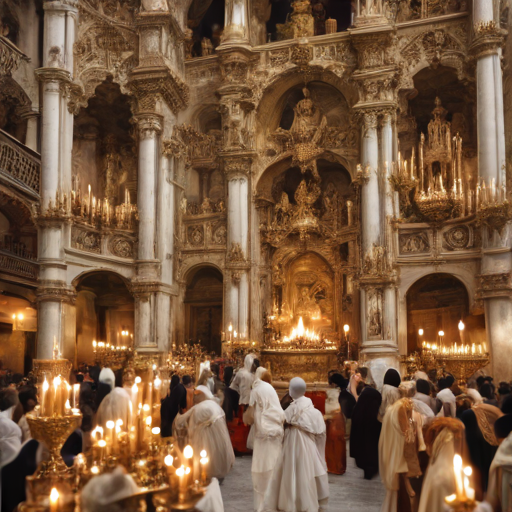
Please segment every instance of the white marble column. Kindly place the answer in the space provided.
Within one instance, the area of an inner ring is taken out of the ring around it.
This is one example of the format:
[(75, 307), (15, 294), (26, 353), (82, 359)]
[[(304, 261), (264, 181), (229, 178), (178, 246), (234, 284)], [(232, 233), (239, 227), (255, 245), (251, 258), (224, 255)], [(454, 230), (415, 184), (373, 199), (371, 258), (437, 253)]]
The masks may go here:
[(25, 139), (25, 146), (26, 146), (34, 151), (39, 152), (39, 139), (38, 126), (39, 112), (33, 111), (31, 110), (22, 114), (22, 118), (27, 119), (27, 127)]
[(393, 204), (394, 204), (393, 197), (394, 192), (389, 181), (389, 178), (391, 170), (391, 165), (393, 161), (393, 144), (394, 146), (393, 136), (392, 116), (388, 113), (385, 113), (382, 119), (381, 126), (381, 168), (384, 197), (384, 206), (383, 210), (385, 223), (387, 217), (392, 217), (394, 213)]
[(156, 114), (140, 114), (137, 118), (139, 129), (139, 156), (138, 179), (138, 190), (137, 203), (139, 219), (139, 241), (138, 260), (155, 261), (155, 239), (156, 217), (156, 180), (158, 165), (158, 138), (162, 128), (161, 123), (161, 116)]
[(222, 44), (237, 43), (248, 44), (249, 40), (249, 28), (248, 5), (248, 0), (227, 0), (225, 4), (225, 26), (222, 40)]
[(380, 211), (378, 170), (379, 160), (379, 148), (377, 132), (377, 116), (373, 113), (366, 113), (364, 116), (364, 121), (362, 133), (362, 163), (364, 172), (368, 171), (367, 181), (362, 186), (361, 196), (362, 234), (362, 240), (363, 258), (374, 244), (381, 245), (381, 238), (380, 234), (381, 230)]
[(486, 34), (479, 35), (478, 28), (481, 24), (488, 24), (494, 22), (493, 0), (475, 0), (473, 6), (473, 20), (477, 34), (474, 44), (477, 60), (476, 69), (477, 91), (477, 118), (479, 174), (487, 183), (494, 178), (497, 185), (506, 184), (505, 167), (505, 143), (502, 75), (500, 57), (500, 48), (498, 44), (492, 45), (486, 44)]

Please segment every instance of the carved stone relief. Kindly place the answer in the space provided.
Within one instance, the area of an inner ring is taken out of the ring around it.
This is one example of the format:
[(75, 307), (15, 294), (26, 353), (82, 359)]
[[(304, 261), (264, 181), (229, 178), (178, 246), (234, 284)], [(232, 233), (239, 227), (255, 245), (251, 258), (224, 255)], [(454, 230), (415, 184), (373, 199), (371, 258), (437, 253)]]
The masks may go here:
[(81, 250), (97, 253), (101, 252), (100, 240), (100, 236), (96, 233), (88, 231), (73, 227), (72, 232), (72, 247)]
[(473, 231), (468, 225), (462, 225), (451, 228), (443, 233), (443, 245), (447, 250), (455, 251), (467, 249), (473, 246)]
[(378, 339), (382, 339), (382, 290), (373, 288), (369, 288), (366, 293), (367, 303), (367, 329), (369, 338)]
[(415, 233), (399, 234), (399, 248), (400, 254), (417, 254), (426, 253), (430, 252), (430, 244), (427, 232), (413, 232)]
[(204, 229), (202, 225), (198, 225), (194, 226), (189, 226), (187, 232), (187, 238), (189, 243), (194, 246), (198, 246), (204, 244)]

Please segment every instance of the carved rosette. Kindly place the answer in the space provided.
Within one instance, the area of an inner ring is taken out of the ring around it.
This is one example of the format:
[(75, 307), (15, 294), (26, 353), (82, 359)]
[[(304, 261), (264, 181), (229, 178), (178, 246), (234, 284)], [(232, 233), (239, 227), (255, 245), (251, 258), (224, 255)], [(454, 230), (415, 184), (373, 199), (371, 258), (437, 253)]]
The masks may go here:
[(97, 233), (73, 227), (72, 230), (72, 247), (81, 250), (89, 252), (98, 253), (98, 255), (101, 251), (101, 236)]
[(444, 244), (447, 249), (453, 251), (458, 251), (462, 250), (467, 249), (473, 246), (473, 232), (470, 227), (465, 225), (461, 225), (449, 229), (443, 233)]
[(119, 236), (114, 236), (109, 242), (108, 246), (110, 253), (117, 257), (126, 258), (133, 258), (134, 254), (134, 249), (133, 242), (126, 238)]

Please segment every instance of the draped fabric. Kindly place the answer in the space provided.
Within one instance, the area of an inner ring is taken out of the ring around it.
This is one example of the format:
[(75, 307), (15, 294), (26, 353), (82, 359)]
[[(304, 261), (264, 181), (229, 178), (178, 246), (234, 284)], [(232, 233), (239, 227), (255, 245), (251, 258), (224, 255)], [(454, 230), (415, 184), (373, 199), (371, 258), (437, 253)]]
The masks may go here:
[(492, 506), (494, 510), (501, 510), (504, 512), (512, 512), (512, 432), (501, 444), (497, 450), (494, 458), (490, 467), (488, 490), (486, 499)]
[(278, 396), (274, 388), (266, 382), (256, 378), (251, 392), (249, 405), (254, 408), (253, 440), (252, 475), (254, 495), (254, 510), (259, 512), (263, 510), (264, 498), (275, 466), (281, 454), (284, 431), (283, 426), (285, 419), (285, 414), (281, 407)]
[(315, 409), (311, 400), (303, 396), (293, 401), (285, 411), (286, 421), (289, 426), (286, 430), (284, 440), (282, 454), (276, 465), (265, 499), (264, 506), (265, 510), (288, 512), (318, 512), (319, 508), (324, 505), (329, 495), (325, 458), (325, 446), (326, 432), (325, 423), (321, 413)]
[(339, 411), (326, 418), (326, 448), (325, 452), (327, 467), (329, 473), (341, 475), (346, 472), (346, 452), (345, 429), (345, 419), (341, 411)]
[(466, 430), (466, 439), (470, 457), (474, 472), (473, 480), (475, 487), (477, 499), (481, 499), (487, 490), (489, 470), (497, 449), (497, 440), (495, 445), (489, 443), (488, 440), (494, 441), (495, 437), (490, 434), (494, 432), (494, 423), (502, 414), (499, 409), (491, 405), (481, 404), (463, 412), (460, 419), (464, 423)]
[(379, 420), (382, 422), (385, 415), (390, 406), (391, 406), (401, 398), (401, 394), (400, 390), (396, 387), (388, 384), (384, 384), (382, 390), (382, 402), (379, 411)]
[(356, 404), (356, 399), (347, 389), (343, 389), (340, 393), (338, 398), (341, 409), (344, 415), (348, 419), (352, 418), (353, 411)]
[(455, 493), (455, 478), (453, 468), (453, 460), (455, 453), (454, 437), (450, 429), (444, 428), (435, 439), (428, 467), (425, 476), (421, 493), (418, 512), (443, 512), (445, 505), (445, 497)]
[(179, 382), (172, 390), (169, 396), (168, 396), (162, 401), (161, 408), (161, 437), (168, 437), (172, 436), (172, 425), (179, 412), (187, 408), (187, 391), (183, 385)]
[(354, 408), (352, 415), (352, 426), (350, 440), (350, 456), (354, 458), (357, 466), (364, 470), (365, 478), (370, 479), (379, 471), (378, 450), (379, 440), (382, 425), (378, 420), (378, 414), (382, 399), (380, 393), (375, 389), (367, 386), (362, 392)]
[(214, 477), (207, 488), (205, 495), (199, 500), (195, 506), (195, 509), (201, 512), (224, 512), (224, 507), (220, 488), (219, 481)]
[(104, 429), (106, 429), (106, 423), (109, 421), (116, 421), (120, 418), (123, 422), (123, 425), (132, 425), (133, 414), (132, 407), (132, 401), (130, 396), (124, 388), (116, 387), (104, 397), (97, 411), (96, 419), (96, 423)]
[[(445, 388), (438, 393), (436, 399), (440, 400), (443, 405), (448, 404), (450, 408), (450, 416), (455, 419), (456, 415), (456, 399), (454, 394), (449, 388)], [(439, 417), (445, 416), (444, 407), (441, 408), (437, 415)]]
[(210, 472), (211, 476), (221, 479), (225, 477), (230, 470), (234, 462), (234, 454), (225, 420), (225, 415), (221, 407), (211, 398), (197, 404), (184, 414), (176, 416), (176, 428), (182, 428), (188, 425), (188, 433), (189, 441), (195, 452), (199, 453), (203, 449), (207, 451), (210, 462)]

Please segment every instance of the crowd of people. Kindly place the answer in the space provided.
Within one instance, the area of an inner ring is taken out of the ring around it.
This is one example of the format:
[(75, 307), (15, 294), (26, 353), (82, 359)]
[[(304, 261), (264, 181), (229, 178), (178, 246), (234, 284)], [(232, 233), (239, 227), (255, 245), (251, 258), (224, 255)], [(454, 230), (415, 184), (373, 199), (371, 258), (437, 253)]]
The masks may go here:
[[(437, 378), (437, 372), (417, 372), (413, 380), (403, 381), (397, 369), (388, 368), (379, 387), (366, 367), (328, 372), (329, 388), (326, 392), (308, 391), (304, 380), (298, 376), (290, 381), (288, 391), (281, 399), (272, 384), (272, 375), (250, 353), (239, 370), (214, 363), (203, 368), (196, 382), (191, 375), (172, 375), (167, 395), (161, 401), (161, 437), (173, 436), (181, 447), (190, 443), (195, 450), (207, 450), (210, 462), (210, 473), (218, 487), (235, 463), (235, 453), (252, 453), (251, 473), (253, 486), (254, 511), (317, 512), (327, 510), (329, 495), (328, 472), (342, 474), (346, 471), (346, 440), (349, 439), (349, 452), (365, 479), (381, 478), (386, 492), (381, 512), (440, 512), (446, 509), (445, 498), (457, 492), (453, 461), (456, 453), (473, 469), (472, 482), (480, 511), (512, 511), (512, 394), (510, 384), (501, 382), (496, 390), (492, 377), (481, 376), (460, 387), (451, 374)], [(3, 373), (0, 392), (0, 430), (1, 512), (13, 512), (25, 498), (25, 480), (47, 456), (45, 447), (31, 437), (26, 415), (37, 406), (37, 390), (31, 379)], [(71, 466), (75, 457), (90, 448), (92, 428), (120, 418), (128, 424), (132, 421), (133, 410), (130, 392), (136, 374), (129, 368), (117, 372), (94, 366), (72, 373), (72, 379), (80, 384), (80, 408), (83, 416), (82, 425), (68, 438), (61, 451), (66, 465)], [(109, 476), (98, 477), (97, 486), (108, 488), (115, 479), (125, 490), (121, 500), (127, 501), (136, 485), (126, 476), (116, 472)], [(103, 504), (90, 497), (102, 494), (93, 491), (82, 505), (84, 512), (112, 509), (112, 496)], [(212, 510), (221, 512), (222, 504), (217, 501)]]

